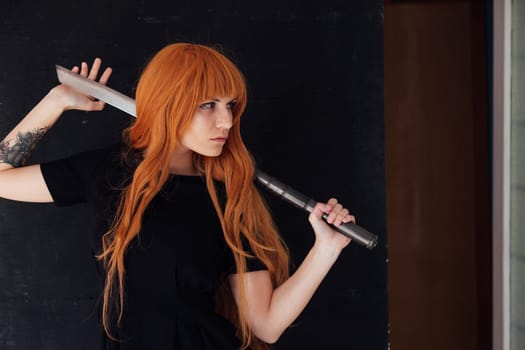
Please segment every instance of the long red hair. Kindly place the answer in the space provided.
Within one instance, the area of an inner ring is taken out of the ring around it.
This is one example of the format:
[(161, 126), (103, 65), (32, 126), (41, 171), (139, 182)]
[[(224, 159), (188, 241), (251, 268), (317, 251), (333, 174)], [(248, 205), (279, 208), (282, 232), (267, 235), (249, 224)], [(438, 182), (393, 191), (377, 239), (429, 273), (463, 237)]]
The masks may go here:
[[(194, 167), (206, 177), (206, 184), (221, 224), (225, 241), (233, 253), (238, 274), (246, 273), (246, 252), (242, 249), (241, 234), (248, 241), (254, 253), (267, 267), (275, 288), (289, 277), (289, 257), (287, 248), (277, 232), (265, 203), (254, 185), (254, 161), (242, 141), (239, 122), (247, 101), (246, 85), (243, 76), (233, 63), (215, 49), (200, 45), (180, 43), (166, 46), (152, 58), (142, 73), (136, 91), (137, 121), (123, 132), (130, 150), (141, 152), (142, 157), (135, 170), (130, 184), (123, 189), (113, 225), (103, 237), (103, 250), (97, 259), (102, 260), (107, 274), (104, 290), (102, 319), (104, 328), (109, 337), (114, 339), (110, 331), (110, 313), (114, 304), (119, 315), (118, 322), (122, 319), (124, 306), (124, 254), (129, 244), (140, 232), (142, 216), (147, 206), (163, 186), (169, 175), (169, 158), (190, 123), (199, 104), (212, 97), (234, 97), (237, 101), (232, 110), (233, 124), (227, 141), (220, 156), (211, 158), (194, 153)], [(230, 320), (237, 328), (243, 349), (249, 346), (254, 350), (267, 349), (267, 345), (253, 335), (247, 321), (246, 287), (241, 277), (240, 292), (241, 297), (238, 308), (225, 279), (217, 292), (216, 299), (217, 310)], [(225, 183), (227, 198), (224, 208), (222, 207), (213, 180)], [(112, 300), (117, 293), (118, 301)]]

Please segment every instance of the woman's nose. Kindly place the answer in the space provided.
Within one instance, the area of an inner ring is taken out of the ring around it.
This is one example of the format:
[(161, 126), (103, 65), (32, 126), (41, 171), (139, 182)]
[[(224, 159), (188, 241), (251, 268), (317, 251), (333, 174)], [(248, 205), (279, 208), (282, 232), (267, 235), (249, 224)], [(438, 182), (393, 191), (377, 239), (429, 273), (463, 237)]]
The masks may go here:
[(217, 128), (221, 129), (225, 129), (227, 130), (231, 128), (232, 126), (232, 113), (231, 109), (227, 108), (221, 108), (217, 115), (216, 124)]

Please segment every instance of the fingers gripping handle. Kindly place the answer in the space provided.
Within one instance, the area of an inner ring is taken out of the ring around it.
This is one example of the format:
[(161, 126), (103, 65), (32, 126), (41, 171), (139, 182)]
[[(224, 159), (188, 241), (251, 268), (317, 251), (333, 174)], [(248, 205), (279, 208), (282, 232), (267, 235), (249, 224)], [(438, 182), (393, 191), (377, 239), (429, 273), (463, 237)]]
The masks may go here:
[[(265, 173), (257, 169), (255, 173), (256, 179), (266, 188), (291, 204), (308, 212), (312, 211), (316, 203), (314, 200), (302, 194)], [(359, 244), (371, 249), (372, 249), (377, 245), (378, 237), (359, 226), (351, 222), (349, 223), (343, 223), (339, 226), (331, 225), (335, 230), (350, 238)], [(328, 215), (323, 213), (323, 219), (327, 219)]]

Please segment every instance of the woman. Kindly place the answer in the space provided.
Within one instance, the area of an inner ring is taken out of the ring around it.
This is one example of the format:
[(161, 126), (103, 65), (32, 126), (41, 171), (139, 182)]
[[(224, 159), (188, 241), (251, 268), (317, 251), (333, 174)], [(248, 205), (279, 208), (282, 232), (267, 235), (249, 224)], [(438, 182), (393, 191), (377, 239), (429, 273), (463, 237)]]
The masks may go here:
[[(320, 218), (328, 213), (328, 222), (337, 225), (355, 220), (333, 197), (326, 203), (318, 203), (309, 217), (316, 238), (313, 247), (297, 270), (289, 277), (288, 253), (254, 184), (254, 163), (242, 141), (240, 133), (240, 117), (246, 105), (246, 88), (242, 75), (232, 62), (214, 49), (199, 45), (181, 43), (166, 46), (153, 57), (142, 73), (136, 91), (137, 121), (123, 132), (122, 142), (100, 150), (86, 152), (64, 159), (37, 165), (23, 166), (38, 141), (65, 110), (101, 110), (105, 105), (62, 85), (55, 87), (7, 136), (0, 145), (0, 197), (29, 202), (55, 202), (58, 206), (87, 201), (93, 217), (93, 250), (99, 263), (104, 283), (101, 310), (104, 349), (266, 349), (268, 343), (274, 343), (302, 311), (344, 247), (349, 243), (349, 239), (337, 233)], [(96, 81), (101, 65), (100, 59), (96, 59), (91, 68), (84, 62), (71, 71)], [(106, 84), (111, 74), (110, 67), (99, 78), (100, 83)]]

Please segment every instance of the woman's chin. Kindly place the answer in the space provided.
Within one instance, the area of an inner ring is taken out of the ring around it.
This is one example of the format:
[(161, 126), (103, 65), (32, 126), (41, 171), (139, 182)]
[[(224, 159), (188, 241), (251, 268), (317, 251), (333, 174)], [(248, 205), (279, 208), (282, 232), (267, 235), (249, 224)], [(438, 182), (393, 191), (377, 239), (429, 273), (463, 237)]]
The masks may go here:
[(203, 156), (213, 158), (218, 157), (223, 153), (222, 149), (220, 150), (209, 151), (203, 152), (195, 152)]

